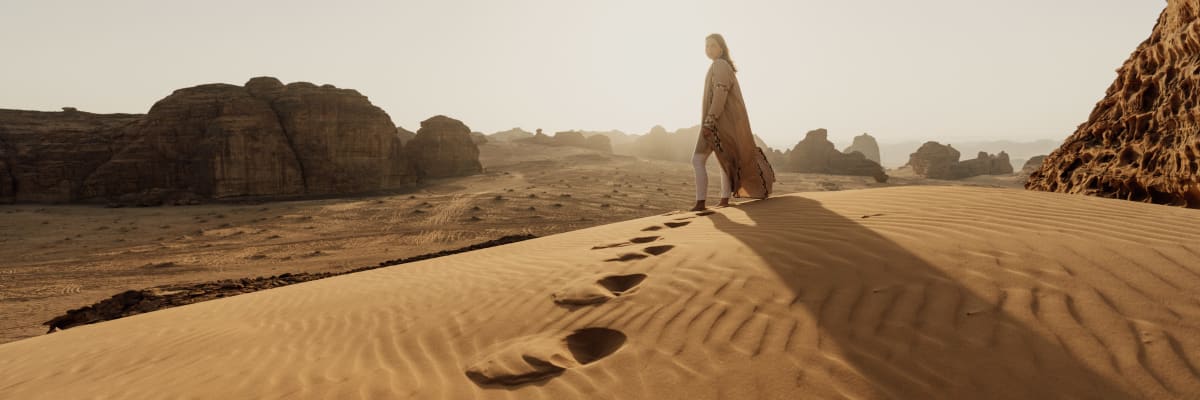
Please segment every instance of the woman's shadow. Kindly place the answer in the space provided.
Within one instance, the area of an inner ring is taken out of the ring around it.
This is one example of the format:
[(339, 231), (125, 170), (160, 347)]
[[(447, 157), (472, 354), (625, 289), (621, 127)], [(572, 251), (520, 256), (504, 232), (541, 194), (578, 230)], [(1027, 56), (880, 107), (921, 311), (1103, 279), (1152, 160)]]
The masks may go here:
[[(818, 201), (792, 195), (741, 204), (725, 212), (744, 212), (752, 224), (735, 222), (721, 212), (709, 215), (716, 227), (761, 257), (796, 297), (794, 303), (815, 318), (819, 341), (789, 348), (789, 352), (813, 352), (842, 361), (858, 374), (872, 387), (858, 389), (897, 398), (1140, 398), (1090, 369), (1071, 354), (1045, 325), (1009, 314), (1014, 306), (1036, 311), (1036, 300), (1030, 301), (1030, 288), (996, 288), (999, 293), (985, 298), (925, 260), (856, 221), (824, 208)], [(870, 218), (889, 218), (885, 214)]]

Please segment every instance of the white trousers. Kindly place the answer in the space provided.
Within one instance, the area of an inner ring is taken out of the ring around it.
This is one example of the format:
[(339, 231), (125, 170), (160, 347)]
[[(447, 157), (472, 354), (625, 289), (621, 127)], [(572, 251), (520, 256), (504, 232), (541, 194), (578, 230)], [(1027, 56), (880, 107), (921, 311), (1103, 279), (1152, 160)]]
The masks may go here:
[[(712, 152), (706, 153), (694, 153), (692, 160), (695, 174), (696, 200), (706, 200), (708, 178), (706, 168), (706, 163), (709, 156)], [(721, 181), (721, 198), (729, 198), (731, 193), (731, 182), (723, 168), (718, 168)]]

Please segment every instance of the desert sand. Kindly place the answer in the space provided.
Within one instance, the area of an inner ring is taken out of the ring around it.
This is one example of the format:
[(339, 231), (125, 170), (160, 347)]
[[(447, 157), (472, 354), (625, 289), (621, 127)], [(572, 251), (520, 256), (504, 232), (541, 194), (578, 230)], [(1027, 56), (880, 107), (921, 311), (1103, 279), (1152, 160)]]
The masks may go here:
[[(517, 234), (546, 235), (689, 208), (693, 202), (693, 174), (689, 163), (641, 160), (576, 148), (489, 142), (479, 146), (485, 174), (433, 181), (403, 192), (370, 196), (268, 202), (216, 203), (191, 206), (113, 208), (91, 205), (54, 205), (24, 204), (0, 206), (0, 293), (0, 344), (43, 334), (48, 330), (42, 323), (71, 310), (98, 302), (120, 292), (173, 284), (183, 284), (293, 273), (343, 272), (384, 261), (447, 250)], [(977, 177), (962, 181), (937, 181), (906, 175), (881, 185), (866, 177), (781, 173), (775, 189), (780, 193), (835, 190), (896, 185), (978, 185), (1017, 188), (1022, 184), (1013, 176)], [(710, 197), (717, 197), (717, 165), (714, 156), (709, 160)]]
[(506, 245), (183, 306), (75, 328), (0, 345), (0, 393), (6, 398), (332, 398), (497, 399), (638, 398), (1190, 398), (1200, 390), (1200, 221), (1194, 210), (1075, 195), (968, 186), (907, 186), (789, 194), (698, 213), (673, 211), (554, 234)]

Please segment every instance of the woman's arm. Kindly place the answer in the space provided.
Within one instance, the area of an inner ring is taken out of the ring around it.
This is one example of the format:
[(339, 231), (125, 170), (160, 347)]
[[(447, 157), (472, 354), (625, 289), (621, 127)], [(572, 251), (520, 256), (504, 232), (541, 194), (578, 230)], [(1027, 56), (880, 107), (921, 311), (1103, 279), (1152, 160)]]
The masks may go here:
[(713, 72), (712, 83), (712, 97), (706, 118), (707, 121), (711, 115), (713, 120), (719, 119), (724, 109), (728, 93), (733, 83), (733, 72), (732, 67), (725, 59), (719, 59), (715, 61)]

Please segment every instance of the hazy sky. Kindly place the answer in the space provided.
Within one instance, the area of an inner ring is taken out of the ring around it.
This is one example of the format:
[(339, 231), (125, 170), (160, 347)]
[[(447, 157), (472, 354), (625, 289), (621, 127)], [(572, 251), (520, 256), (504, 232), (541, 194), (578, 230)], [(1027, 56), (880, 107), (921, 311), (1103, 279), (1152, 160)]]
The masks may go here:
[(791, 146), (808, 130), (824, 126), (836, 143), (866, 131), (882, 141), (1065, 138), (1085, 119), (1115, 77), (1115, 70), (1150, 33), (1165, 0), (936, 0), (652, 1), (490, 0), (468, 1), (96, 1), (12, 0), (0, 5), (0, 108), (54, 110), (70, 105), (89, 112), (146, 112), (153, 103), (179, 88), (214, 82), (242, 84), (250, 77), (263, 75), (357, 89), (389, 114), (395, 123), (415, 131), (420, 121), (440, 113), (462, 120), (474, 130), (489, 133), (514, 127), (551, 132), (572, 129), (644, 132), (659, 124), (670, 130), (699, 124), (704, 75), (711, 61), (704, 56), (704, 36), (715, 31), (727, 37), (754, 130), (773, 147)]

